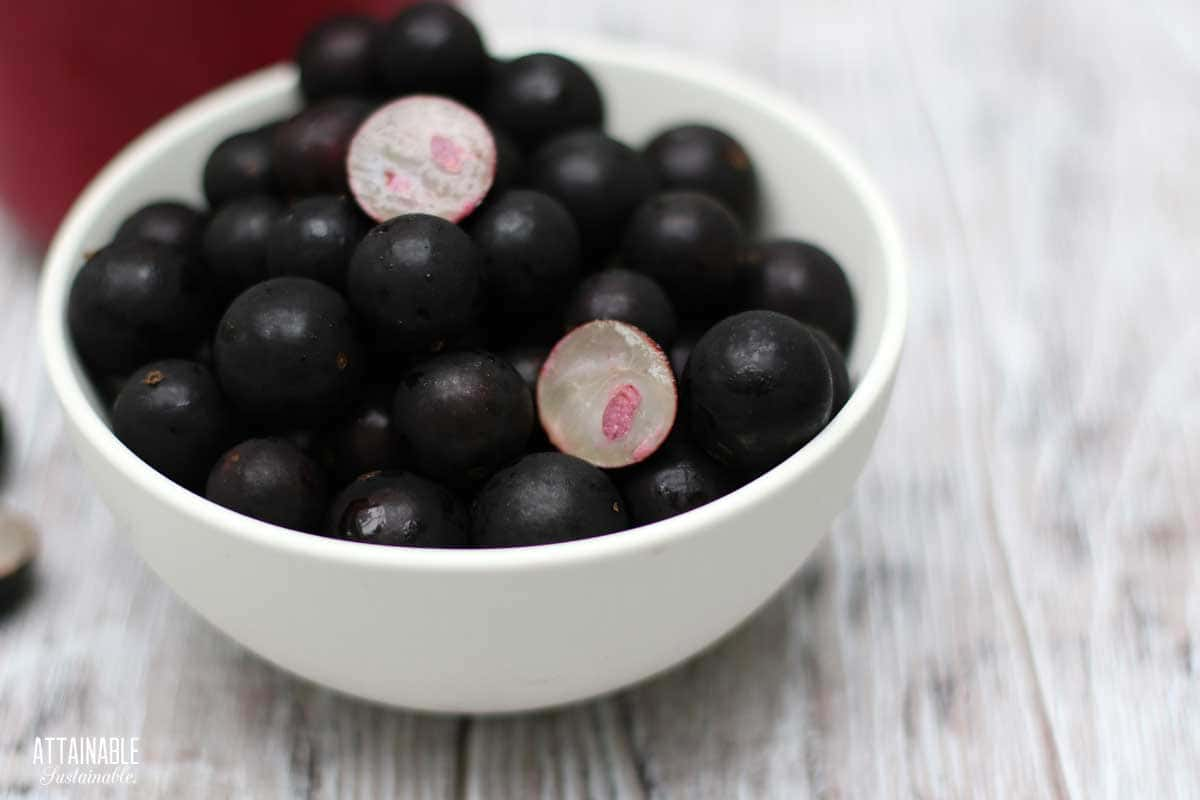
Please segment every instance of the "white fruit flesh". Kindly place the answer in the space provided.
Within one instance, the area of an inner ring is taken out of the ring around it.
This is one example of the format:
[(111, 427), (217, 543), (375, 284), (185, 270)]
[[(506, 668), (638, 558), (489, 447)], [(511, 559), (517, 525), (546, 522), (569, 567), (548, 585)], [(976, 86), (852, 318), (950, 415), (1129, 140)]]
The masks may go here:
[(658, 346), (643, 331), (626, 323), (606, 320), (590, 322), (574, 329), (553, 348), (540, 373), (537, 389), (538, 415), (550, 441), (562, 451), (604, 468), (622, 467), (641, 461), (656, 451), (670, 432), (677, 410), (677, 391), (669, 361)]
[(365, 120), (351, 141), (347, 157), (348, 184), (357, 202), (370, 217), (381, 222), (409, 212), (431, 214), (456, 222), (471, 213), (485, 197), (493, 182), (496, 162), (495, 141), (488, 126), (476, 112), (448, 98), (416, 94), (384, 105)]

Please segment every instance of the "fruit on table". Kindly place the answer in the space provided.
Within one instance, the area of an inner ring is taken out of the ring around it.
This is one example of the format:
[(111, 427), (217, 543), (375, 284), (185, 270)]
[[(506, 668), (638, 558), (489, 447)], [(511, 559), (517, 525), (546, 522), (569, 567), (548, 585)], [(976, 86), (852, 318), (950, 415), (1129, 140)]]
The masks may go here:
[(677, 332), (677, 321), (675, 309), (665, 290), (653, 279), (642, 273), (615, 267), (594, 274), (584, 279), (576, 288), (567, 305), (564, 315), (565, 326), (569, 329), (592, 320), (616, 320), (626, 322), (641, 329), (662, 348), (667, 348), (674, 342)]
[(233, 404), (251, 419), (298, 426), (323, 423), (349, 407), (356, 398), (365, 361), (347, 302), (334, 290), (309, 278), (281, 277), (258, 283), (233, 300), (218, 324), (214, 347), (216, 373), (223, 389)]
[(840, 265), (824, 250), (813, 244), (797, 240), (777, 239), (756, 244), (748, 248), (745, 257), (746, 307), (776, 311), (825, 330), (844, 352), (851, 346), (855, 320), (855, 309), (852, 290)]
[(483, 273), (480, 254), (470, 237), (457, 226), (437, 216), (411, 213), (378, 225), (368, 232), (351, 258), (347, 279), (347, 293), (353, 308), (373, 332), (375, 347), (384, 351), (435, 352), (444, 348), (449, 340), (466, 332), (478, 319), (484, 304)]
[(180, 359), (167, 359), (152, 362), (134, 371), (117, 396), (112, 408), (113, 431), (123, 443), (149, 465), (167, 477), (189, 488), (201, 487), (215, 459), (230, 443), (231, 419), (230, 410), (215, 377), (209, 368), (196, 362)]
[(515, 464), (492, 477), (475, 498), (472, 508), (472, 544), (478, 547), (505, 547), (539, 545), (591, 537), (626, 529), (630, 524), (620, 495), (607, 474), (582, 460), (565, 454), (546, 452), (527, 455)]
[(0, 509), (0, 614), (16, 608), (19, 602), (27, 596), (33, 584), (34, 565), (39, 548), (39, 538), (37, 530), (28, 519), (7, 509)]
[(624, 467), (649, 457), (669, 435), (675, 420), (677, 405), (676, 385), (669, 361), (659, 346), (641, 330), (624, 322), (603, 320), (590, 322), (573, 329), (551, 350), (542, 368), (537, 387), (537, 403), (540, 422), (550, 440), (559, 450), (605, 468)]
[(654, 137), (646, 146), (644, 151), (664, 189), (696, 191), (715, 197), (733, 211), (746, 224), (752, 224), (757, 216), (758, 192), (756, 172), (747, 150), (728, 133), (706, 125), (688, 124), (667, 129)]
[(785, 315), (769, 311), (747, 311), (721, 321), (701, 337), (691, 353), (682, 379), (692, 437), (714, 458), (732, 468), (763, 471), (786, 459), (819, 433), (833, 415), (834, 375), (821, 343), (811, 328)]
[(478, 483), (521, 454), (530, 436), (534, 418), (532, 397), (523, 379), (507, 362), (491, 353), (467, 350), (443, 354), (417, 364), (399, 380), (394, 399), (393, 418), (399, 443), (423, 473), (456, 486), (470, 486)]
[(446, 488), (413, 473), (398, 471), (383, 471), (365, 474), (348, 484), (333, 501), (327, 526), (328, 535), (336, 538), (379, 545), (454, 548), (468, 546), (470, 521), (467, 511), (461, 500)]
[(326, 510), (328, 491), (325, 477), (317, 464), (292, 442), (282, 438), (258, 438), (247, 440), (235, 446), (219, 458), (208, 477), (205, 496), (210, 500), (247, 516), (284, 527), (307, 532), (316, 532), (321, 528)]

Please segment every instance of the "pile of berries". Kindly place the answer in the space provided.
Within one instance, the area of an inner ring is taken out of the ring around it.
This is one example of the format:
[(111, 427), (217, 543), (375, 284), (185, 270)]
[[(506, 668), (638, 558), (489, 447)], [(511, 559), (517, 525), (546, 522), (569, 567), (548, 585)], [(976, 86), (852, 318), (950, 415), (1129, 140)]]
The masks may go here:
[(731, 491), (783, 461), (819, 433), (846, 401), (850, 388), (843, 355), (854, 329), (854, 304), (846, 276), (826, 251), (798, 240), (753, 241), (759, 197), (752, 158), (733, 136), (705, 125), (686, 124), (663, 131), (638, 150), (605, 134), (603, 93), (582, 65), (548, 52), (495, 61), (471, 20), (448, 5), (413, 5), (386, 23), (363, 17), (334, 17), (308, 33), (297, 54), (305, 107), (291, 118), (229, 136), (212, 151), (201, 176), (209, 211), (166, 199), (136, 210), (79, 270), (69, 299), (69, 324), (78, 353), (111, 407), (112, 430), (128, 448), (170, 479), (238, 512), (299, 531), (374, 544), (439, 547), (532, 545), (595, 536), (684, 513)]

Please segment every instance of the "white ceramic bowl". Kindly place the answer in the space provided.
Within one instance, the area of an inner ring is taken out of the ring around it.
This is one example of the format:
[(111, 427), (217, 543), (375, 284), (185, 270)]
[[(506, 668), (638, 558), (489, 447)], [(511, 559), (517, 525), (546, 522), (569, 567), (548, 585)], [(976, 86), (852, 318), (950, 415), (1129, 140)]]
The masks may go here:
[[(40, 301), (40, 332), (48, 370), (83, 464), (143, 559), (190, 607), (242, 645), (289, 671), (342, 692), (393, 705), (441, 712), (500, 712), (551, 706), (595, 696), (646, 678), (695, 654), (745, 620), (794, 574), (844, 505), (877, 434), (900, 356), (907, 307), (906, 270), (895, 223), (869, 178), (837, 138), (786, 98), (695, 60), (607, 43), (553, 41), (549, 45), (583, 62), (603, 85), (611, 133), (638, 146), (667, 125), (697, 119), (728, 129), (743, 141), (756, 161), (765, 198), (765, 231), (812, 239), (825, 245), (847, 269), (856, 294), (859, 320), (851, 361), (857, 387), (845, 408), (817, 438), (778, 468), (734, 493), (693, 512), (645, 527), (591, 539), (531, 548), (467, 551), (385, 548), (304, 535), (244, 517), (188, 492), (146, 466), (114, 437), (69, 341), (65, 311), (69, 288), (86, 252), (104, 245), (126, 213), (162, 195), (200, 201), (199, 175), (207, 153), (229, 133), (283, 116), (299, 107), (296, 74), (289, 66), (272, 67), (222, 88), (174, 113), (134, 142), (94, 179), (63, 223), (47, 256)], [(500, 53), (537, 49), (536, 42), (510, 40)]]

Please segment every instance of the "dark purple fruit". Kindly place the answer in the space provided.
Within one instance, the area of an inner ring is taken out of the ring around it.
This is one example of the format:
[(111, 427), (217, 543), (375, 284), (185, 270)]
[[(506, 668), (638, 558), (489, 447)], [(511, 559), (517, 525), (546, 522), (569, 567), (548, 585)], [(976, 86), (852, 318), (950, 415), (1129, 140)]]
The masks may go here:
[(834, 388), (833, 407), (831, 417), (836, 415), (844, 407), (850, 396), (852, 388), (845, 359), (841, 350), (829, 335), (818, 327), (810, 326), (812, 330), (816, 335), (832, 371)]
[(492, 77), (486, 105), (488, 115), (512, 135), (523, 149), (533, 148), (560, 134), (583, 128), (599, 128), (603, 125), (604, 109), (601, 93), (591, 76), (576, 62), (551, 53), (534, 53), (498, 65)]
[(534, 415), (532, 397), (522, 377), (504, 360), (490, 353), (479, 351), (459, 351), (438, 356), (418, 364), (402, 377), (394, 398), (393, 421), (401, 447), (408, 453), (416, 469), (432, 478), (458, 486), (467, 486), (482, 481), (522, 452), (532, 430)]
[(353, 135), (372, 109), (369, 103), (358, 98), (338, 97), (327, 99), (306, 108), (274, 129), (272, 141), (272, 161), (283, 192), (291, 196), (347, 193), (346, 157)]
[(580, 459), (560, 453), (533, 453), (492, 477), (476, 497), (472, 509), (472, 544), (477, 547), (507, 547), (539, 545), (593, 537), (625, 529), (629, 526), (629, 519), (618, 491), (604, 472)]
[(349, 299), (356, 311), (373, 331), (378, 349), (407, 352), (436, 352), (472, 327), (481, 313), (484, 301), (483, 276), (480, 254), (472, 240), (456, 225), (438, 217), (421, 213), (398, 217), (373, 228), (360, 243), (350, 262), (347, 281)]
[(639, 153), (599, 131), (585, 130), (565, 134), (550, 140), (535, 153), (529, 165), (530, 186), (559, 199), (576, 220), (585, 252), (593, 256), (605, 255), (619, 247), (622, 231), (636, 208), (655, 190), (656, 182), (651, 167)]
[(9, 511), (0, 511), (0, 614), (4, 614), (18, 607), (22, 600), (28, 596), (34, 584), (34, 566), (39, 549), (39, 537), (36, 529), (29, 520), (22, 516)]
[(106, 246), (88, 258), (74, 279), (68, 303), (68, 323), (75, 346), (86, 365), (99, 375), (124, 374), (155, 358), (189, 353), (201, 339), (209, 322), (209, 297), (200, 265), (192, 256), (178, 249), (142, 241), (127, 241)]
[(529, 190), (512, 190), (492, 201), (471, 223), (469, 230), (482, 255), (490, 310), (501, 315), (529, 315), (547, 312), (560, 306), (578, 278), (581, 260), (579, 235), (574, 220), (561, 203), (546, 194)]
[(699, 447), (682, 437), (674, 435), (648, 460), (617, 473), (617, 479), (631, 519), (636, 524), (650, 524), (689, 511), (727, 494), (738, 486), (737, 476), (728, 468), (718, 463)]
[(383, 386), (366, 390), (364, 397), (352, 411), (323, 432), (315, 445), (319, 458), (337, 484), (344, 484), (368, 472), (401, 467), (405, 462), (397, 442), (391, 412), (392, 392)]
[(640, 328), (664, 349), (670, 346), (677, 334), (677, 320), (673, 304), (662, 287), (653, 279), (642, 273), (620, 268), (611, 268), (591, 275), (577, 286), (567, 305), (564, 320), (568, 330), (586, 322), (594, 320), (616, 320), (626, 322)]
[(339, 293), (308, 278), (284, 277), (261, 282), (242, 293), (230, 304), (218, 326), (214, 345), (216, 372), (226, 394), (234, 404), (253, 419), (279, 430), (285, 426), (300, 427), (324, 423), (354, 402), (364, 367), (362, 352), (354, 332), (349, 307)]
[(517, 345), (503, 351), (499, 354), (513, 367), (526, 383), (531, 392), (536, 392), (536, 386), (541, 369), (550, 350), (549, 346), (532, 344), (528, 345)]
[(266, 254), (266, 271), (270, 276), (295, 275), (311, 278), (336, 288), (343, 288), (350, 257), (371, 226), (353, 202), (344, 196), (318, 195), (297, 201), (273, 222), (267, 241)]
[(207, 220), (203, 212), (183, 203), (174, 201), (157, 201), (142, 207), (124, 220), (114, 236), (114, 241), (146, 241), (192, 251), (198, 248)]
[(112, 406), (112, 424), (114, 433), (131, 450), (150, 466), (167, 477), (188, 488), (200, 487), (218, 455), (229, 445), (230, 423), (229, 409), (214, 376), (208, 368), (196, 362), (177, 359), (169, 359), (150, 363), (136, 370), (128, 379)]
[(356, 15), (338, 15), (318, 23), (304, 37), (297, 52), (296, 61), (299, 68), (301, 89), (307, 100), (311, 102), (339, 95), (368, 95), (374, 92), (373, 45), (379, 26), (376, 21), (368, 17)]
[(274, 126), (267, 126), (257, 129), (235, 133), (218, 144), (206, 162), (202, 177), (204, 192), (210, 206), (215, 209), (236, 198), (276, 194), (279, 189), (273, 166), (272, 141)]
[(645, 153), (655, 170), (663, 189), (696, 191), (710, 195), (723, 202), (746, 224), (751, 224), (757, 215), (758, 189), (755, 169), (744, 147), (727, 133), (705, 125), (690, 124), (671, 128), (659, 134), (646, 146)]
[(267, 246), (271, 231), (284, 208), (278, 200), (265, 194), (233, 199), (216, 211), (203, 235), (203, 250), (205, 261), (214, 277), (221, 293), (230, 296), (267, 278)]
[(524, 155), (515, 141), (506, 131), (494, 125), (490, 125), (496, 149), (496, 163), (493, 183), (488, 196), (490, 198), (498, 197), (515, 186), (522, 180), (524, 169)]
[(374, 472), (362, 476), (345, 487), (332, 503), (327, 529), (331, 537), (365, 543), (394, 546), (455, 548), (468, 546), (470, 521), (463, 503), (448, 489), (412, 473), (397, 472)]
[(402, 11), (382, 28), (375, 45), (375, 66), (384, 88), (393, 96), (417, 93), (431, 93), (463, 98), (477, 96), (486, 82), (489, 62), (481, 36), (472, 21), (450, 5), (430, 2), (416, 4)]
[(631, 220), (625, 235), (623, 255), (626, 267), (644, 272), (657, 279), (671, 295), (680, 309), (693, 312), (705, 312), (731, 305), (739, 276), (742, 241), (741, 227), (733, 213), (717, 200), (697, 192), (673, 192), (658, 193), (639, 207)]
[(832, 417), (834, 400), (834, 376), (817, 334), (807, 326), (784, 315), (768, 311), (747, 311), (720, 321), (698, 341), (688, 361), (683, 380), (693, 439), (718, 461), (736, 469), (767, 470), (793, 454), (820, 432)]
[(318, 465), (291, 442), (281, 438), (258, 438), (241, 442), (221, 456), (208, 477), (206, 495), (209, 500), (243, 514), (272, 524), (307, 532), (317, 532), (321, 527), (325, 513), (328, 494), (326, 479)]
[(774, 240), (757, 244), (748, 248), (745, 256), (746, 306), (752, 309), (764, 309), (779, 312), (826, 331), (843, 351), (848, 351), (853, 338), (855, 319), (855, 305), (850, 285), (843, 270), (827, 252), (813, 244), (794, 240)]
[(683, 374), (688, 360), (697, 340), (688, 334), (677, 338), (668, 351), (668, 356), (672, 366), (673, 371), (677, 378), (681, 378)]

